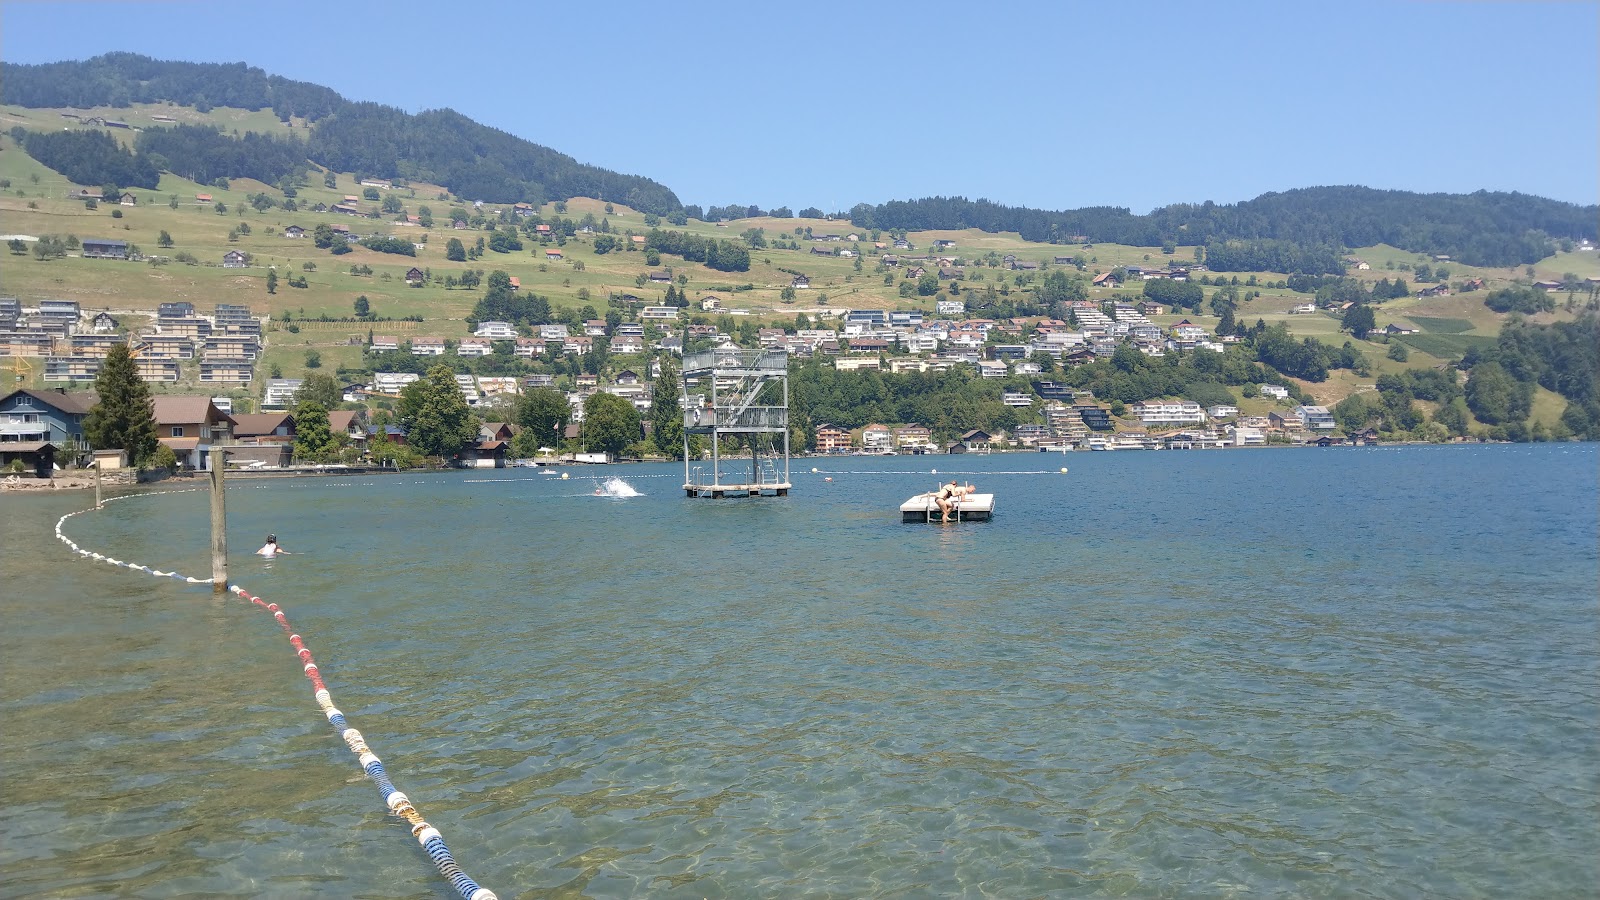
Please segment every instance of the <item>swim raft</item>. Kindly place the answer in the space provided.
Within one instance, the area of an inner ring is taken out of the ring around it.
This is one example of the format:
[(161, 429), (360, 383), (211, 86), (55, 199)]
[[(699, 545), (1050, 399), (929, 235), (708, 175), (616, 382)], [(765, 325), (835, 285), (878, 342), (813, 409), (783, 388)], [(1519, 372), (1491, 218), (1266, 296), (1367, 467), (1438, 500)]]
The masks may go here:
[[(958, 500), (952, 512), (950, 521), (989, 521), (993, 514), (995, 501), (993, 493), (974, 493)], [(913, 496), (900, 505), (903, 523), (941, 522), (942, 515), (933, 492)]]

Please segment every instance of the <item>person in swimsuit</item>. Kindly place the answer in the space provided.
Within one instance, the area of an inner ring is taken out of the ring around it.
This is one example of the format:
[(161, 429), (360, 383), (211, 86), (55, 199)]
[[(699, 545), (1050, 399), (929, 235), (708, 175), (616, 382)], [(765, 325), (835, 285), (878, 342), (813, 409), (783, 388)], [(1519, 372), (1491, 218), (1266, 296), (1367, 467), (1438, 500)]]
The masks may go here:
[(946, 523), (950, 522), (950, 515), (961, 490), (956, 480), (951, 480), (934, 493), (934, 499), (942, 514), (942, 522)]
[(289, 555), (289, 552), (282, 549), (278, 544), (275, 534), (269, 534), (263, 547), (255, 553), (269, 560), (275, 558), (276, 555)]

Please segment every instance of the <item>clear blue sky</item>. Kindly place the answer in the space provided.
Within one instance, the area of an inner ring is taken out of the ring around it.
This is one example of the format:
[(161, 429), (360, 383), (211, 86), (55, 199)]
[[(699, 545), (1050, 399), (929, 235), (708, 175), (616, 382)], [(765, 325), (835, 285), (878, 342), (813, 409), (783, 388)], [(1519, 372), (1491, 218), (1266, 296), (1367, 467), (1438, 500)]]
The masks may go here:
[(661, 180), (687, 203), (846, 208), (855, 203), (948, 194), (1051, 209), (1114, 204), (1141, 212), (1173, 201), (1240, 201), (1268, 191), (1323, 184), (1354, 184), (1421, 191), (1517, 190), (1574, 202), (1597, 202), (1600, 5), (1593, 2), (1243, 3), (858, 3), (854, 4), (493, 2), (185, 3), (8, 2), (0, 4), (0, 59), (39, 63), (124, 49), (166, 59), (240, 62), (412, 111), (443, 106), (588, 162)]

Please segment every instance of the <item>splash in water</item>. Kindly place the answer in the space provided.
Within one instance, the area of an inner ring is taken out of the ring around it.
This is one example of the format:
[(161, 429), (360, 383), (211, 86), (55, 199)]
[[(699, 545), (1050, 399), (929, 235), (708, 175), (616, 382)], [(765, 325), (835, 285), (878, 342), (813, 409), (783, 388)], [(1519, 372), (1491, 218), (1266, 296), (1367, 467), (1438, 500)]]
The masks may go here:
[(595, 489), (595, 495), (613, 498), (630, 498), (642, 496), (642, 494), (636, 490), (622, 479), (614, 476), (597, 485)]

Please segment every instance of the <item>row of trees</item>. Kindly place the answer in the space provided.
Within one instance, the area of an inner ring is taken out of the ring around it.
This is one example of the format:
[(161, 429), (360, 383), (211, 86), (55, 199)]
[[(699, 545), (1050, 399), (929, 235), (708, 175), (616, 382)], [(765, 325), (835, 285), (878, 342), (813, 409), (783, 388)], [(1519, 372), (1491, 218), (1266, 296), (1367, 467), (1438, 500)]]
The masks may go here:
[(1286, 287), (1299, 293), (1314, 293), (1318, 304), (1353, 302), (1378, 302), (1410, 296), (1410, 287), (1403, 277), (1396, 277), (1392, 283), (1386, 276), (1370, 286), (1358, 279), (1334, 275), (1318, 275), (1296, 274), (1289, 277), (1285, 282)]
[[(1446, 254), (1468, 265), (1503, 266), (1534, 262), (1549, 255), (1556, 245), (1551, 237), (1597, 239), (1600, 209), (1522, 194), (1481, 191), (1470, 194), (1425, 194), (1348, 186), (1307, 188), (1267, 194), (1238, 204), (1175, 204), (1138, 216), (1119, 206), (1050, 211), (955, 197), (935, 197), (852, 207), (848, 216), (857, 227), (904, 231), (976, 228), (989, 232), (1016, 231), (1026, 240), (1066, 244), (1083, 239), (1143, 246), (1159, 246), (1180, 236), (1185, 244), (1206, 245), (1206, 263), (1216, 269), (1241, 264), (1227, 245), (1231, 242), (1277, 241), (1291, 243), (1302, 249), (1251, 250), (1249, 254), (1276, 257), (1274, 264), (1256, 271), (1340, 271), (1327, 261), (1325, 249), (1387, 243), (1415, 253)], [(1214, 257), (1214, 244), (1223, 250), (1223, 258)]]
[(1318, 275), (1332, 274), (1341, 275), (1346, 271), (1341, 248), (1327, 245), (1309, 245), (1292, 240), (1274, 239), (1232, 239), (1205, 244), (1204, 256), (1207, 267), (1213, 271), (1226, 272), (1279, 272)]
[(133, 53), (111, 53), (85, 60), (26, 65), (0, 62), (0, 102), (28, 107), (127, 107), (135, 103), (177, 102), (207, 110), (216, 105), (256, 110), (271, 107), (284, 122), (293, 116), (315, 121), (328, 115), (345, 102), (335, 91), (318, 85), (286, 79), (240, 63), (224, 64), (161, 61)]

